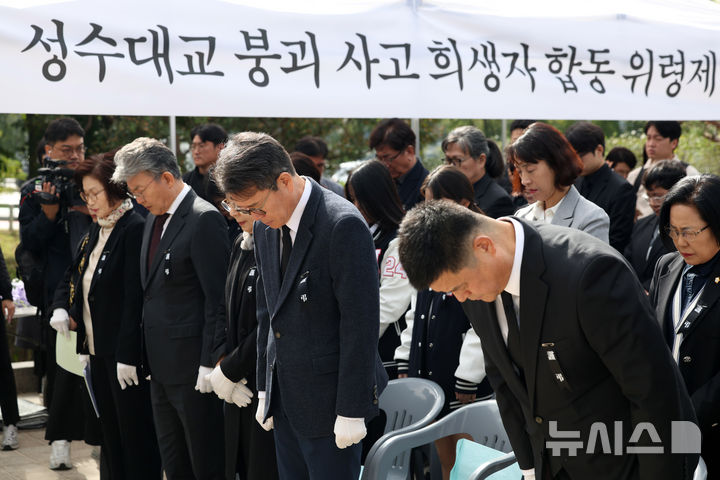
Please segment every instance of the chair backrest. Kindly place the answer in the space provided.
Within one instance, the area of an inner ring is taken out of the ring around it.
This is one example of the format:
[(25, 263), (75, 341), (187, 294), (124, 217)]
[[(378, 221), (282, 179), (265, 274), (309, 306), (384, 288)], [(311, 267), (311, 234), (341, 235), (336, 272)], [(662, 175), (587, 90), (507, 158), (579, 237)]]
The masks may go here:
[[(413, 431), (430, 424), (440, 412), (444, 404), (444, 394), (442, 388), (433, 381), (417, 378), (405, 378), (390, 381), (385, 389), (379, 397), (379, 408), (385, 412), (387, 419), (383, 436), (377, 440), (368, 453), (365, 464), (369, 464), (378, 448), (386, 441), (396, 435)], [(391, 466), (392, 478), (403, 479), (409, 475), (410, 454), (409, 450), (399, 452), (393, 459)], [(367, 468), (364, 468), (362, 479), (372, 479), (377, 477), (368, 476)], [(382, 479), (388, 478), (388, 473)]]
[(467, 433), (471, 435), (474, 441), (503, 452), (510, 452), (512, 448), (502, 423), (496, 401), (491, 399), (462, 407), (436, 422), (419, 429), (390, 436), (385, 441), (377, 443), (372, 456), (368, 455), (364, 468), (363, 479), (386, 479), (393, 469), (394, 459), (399, 455), (415, 447), (429, 443), (439, 438), (458, 433)]

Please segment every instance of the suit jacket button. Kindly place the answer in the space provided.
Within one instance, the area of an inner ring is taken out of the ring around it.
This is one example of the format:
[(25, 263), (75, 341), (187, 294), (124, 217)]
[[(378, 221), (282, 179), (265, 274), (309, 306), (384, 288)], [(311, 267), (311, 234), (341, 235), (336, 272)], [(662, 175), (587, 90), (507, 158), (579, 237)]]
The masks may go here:
[(535, 418), (536, 423), (541, 424), (543, 423), (543, 419), (541, 417), (537, 416)]
[(684, 363), (691, 363), (692, 360), (690, 356), (684, 356), (686, 357), (682, 357), (684, 358), (682, 359)]
[(433, 347), (433, 343), (431, 343), (433, 342), (429, 343), (428, 348), (432, 349)]
[(282, 336), (280, 332), (278, 331), (276, 331), (274, 335), (276, 336), (274, 337), (278, 339)]
[(373, 402), (374, 405), (377, 405), (378, 404), (378, 400), (376, 399), (374, 399)]

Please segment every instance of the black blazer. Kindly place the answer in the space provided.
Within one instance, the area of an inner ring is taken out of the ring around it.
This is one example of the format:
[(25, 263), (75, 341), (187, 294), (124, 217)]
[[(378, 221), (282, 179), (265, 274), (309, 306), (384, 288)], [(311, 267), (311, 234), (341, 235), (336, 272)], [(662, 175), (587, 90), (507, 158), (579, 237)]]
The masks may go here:
[(419, 157), (417, 158), (416, 164), (405, 174), (405, 178), (400, 182), (396, 181), (399, 196), (406, 211), (410, 210), (414, 205), (423, 200), (420, 189), (429, 172), (423, 165)]
[(632, 185), (605, 164), (597, 171), (585, 177), (579, 177), (576, 181), (575, 185), (581, 195), (605, 210), (610, 220), (609, 241), (610, 245), (622, 253), (630, 241), (631, 234), (635, 217), (635, 205), (636, 197)]
[[(93, 328), (93, 339), (96, 356), (110, 357), (121, 363), (138, 366), (141, 364), (141, 342), (142, 288), (140, 283), (139, 257), (144, 222), (142, 217), (131, 210), (123, 215), (117, 222), (107, 241), (93, 273), (88, 300)], [(52, 308), (66, 308), (69, 314), (77, 323), (77, 353), (89, 354), (83, 311), (83, 277), (87, 268), (87, 258), (80, 269), (81, 258), (88, 257), (97, 244), (101, 227), (96, 223), (92, 223), (85, 239), (81, 243), (65, 276), (65, 282), (70, 281), (74, 286), (73, 302), (70, 306), (67, 290), (57, 289)]]
[(534, 467), (539, 480), (544, 479), (544, 465), (547, 461), (554, 476), (564, 468), (572, 478), (593, 479), (691, 479), (697, 456), (670, 455), (668, 447), (664, 455), (587, 455), (584, 448), (571, 457), (565, 449), (559, 456), (548, 455), (545, 442), (551, 441), (550, 422), (555, 420), (558, 431), (579, 431), (586, 447), (593, 422), (604, 422), (611, 436), (615, 421), (623, 421), (624, 445), (629, 445), (629, 435), (639, 422), (652, 421), (665, 447), (670, 446), (670, 420), (694, 420), (692, 406), (683, 382), (658, 327), (647, 296), (622, 256), (603, 242), (583, 232), (548, 224), (532, 224), (520, 219), (525, 237), (520, 283), (520, 338), (524, 379), (516, 373), (500, 331), (494, 303), (465, 302), (466, 312), (482, 341), (488, 378), (495, 391), (501, 415), (520, 466), (524, 469)]
[[(703, 436), (703, 458), (710, 454), (716, 457), (720, 449), (720, 262), (717, 262), (708, 280), (695, 308), (688, 316), (686, 320), (691, 322), (690, 327), (684, 335), (679, 352), (679, 368), (691, 397)], [(685, 263), (681, 255), (676, 251), (660, 258), (656, 266), (650, 290), (650, 299), (654, 306), (658, 321), (663, 328), (672, 321), (668, 314)]]
[(651, 241), (654, 233), (658, 226), (658, 217), (653, 214), (640, 219), (634, 224), (630, 242), (625, 250), (624, 255), (632, 266), (645, 290), (649, 291), (651, 282), (657, 261), (662, 255), (669, 252), (662, 242), (658, 234), (652, 242), (652, 247), (648, 256), (648, 250), (651, 246)]
[(256, 369), (257, 330), (256, 307), (256, 294), (257, 270), (253, 248), (246, 250), (241, 249), (242, 235), (236, 239), (232, 250), (225, 288), (227, 326), (226, 355), (220, 364), (224, 375), (233, 382), (239, 382), (242, 378), (246, 379), (248, 388), (255, 391), (256, 387), (255, 375)]
[(511, 196), (486, 173), (481, 179), (474, 183), (473, 187), (475, 195), (475, 202), (483, 211), (488, 216), (495, 218), (513, 215), (515, 209)]
[(154, 380), (167, 384), (195, 383), (199, 366), (214, 367), (223, 352), (225, 339), (224, 287), (229, 255), (229, 241), (225, 219), (214, 207), (190, 190), (170, 218), (149, 269), (147, 265), (148, 252), (155, 216), (151, 214), (146, 219), (140, 256), (140, 276), (144, 288), (143, 325), (144, 352), (147, 356), (149, 369)]

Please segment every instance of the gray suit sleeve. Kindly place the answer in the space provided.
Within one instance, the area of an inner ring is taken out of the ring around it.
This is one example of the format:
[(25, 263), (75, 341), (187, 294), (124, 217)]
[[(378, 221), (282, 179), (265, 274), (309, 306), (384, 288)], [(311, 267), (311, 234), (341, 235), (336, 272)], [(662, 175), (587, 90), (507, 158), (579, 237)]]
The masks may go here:
[(225, 317), (224, 296), (225, 276), (219, 272), (226, 272), (229, 259), (229, 241), (226, 222), (220, 213), (215, 211), (208, 211), (201, 214), (195, 227), (191, 247), (191, 254), (193, 265), (203, 292), (204, 308), (203, 336), (200, 365), (213, 368), (224, 351), (225, 337)]

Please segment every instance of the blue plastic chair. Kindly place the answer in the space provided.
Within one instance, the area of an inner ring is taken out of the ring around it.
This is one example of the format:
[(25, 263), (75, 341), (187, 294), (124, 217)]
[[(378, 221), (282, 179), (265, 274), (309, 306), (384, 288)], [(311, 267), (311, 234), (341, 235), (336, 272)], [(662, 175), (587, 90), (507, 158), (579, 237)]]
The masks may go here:
[(383, 477), (374, 476), (373, 470), (367, 467), (373, 463), (373, 458), (380, 447), (387, 441), (393, 437), (419, 429), (431, 423), (440, 412), (444, 404), (444, 393), (439, 385), (429, 380), (417, 378), (391, 380), (379, 398), (379, 408), (386, 413), (387, 419), (383, 436), (374, 443), (367, 455), (361, 479), (366, 480), (384, 479), (404, 480), (408, 478), (410, 463), (410, 449), (400, 450), (390, 459), (389, 468)]
[[(430, 443), (437, 439), (453, 434), (462, 433), (470, 434), (475, 442), (505, 453), (511, 452), (510, 443), (501, 421), (496, 401), (493, 399), (475, 403), (462, 407), (436, 422), (419, 429), (409, 432), (396, 434), (377, 444), (372, 456), (368, 454), (362, 479), (383, 480), (396, 477), (391, 475), (395, 458), (413, 448)], [(514, 456), (510, 453), (494, 461), (490, 467), (502, 465), (502, 468), (515, 462)]]

